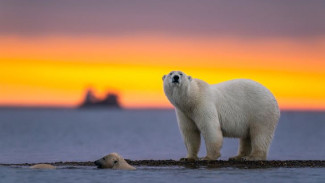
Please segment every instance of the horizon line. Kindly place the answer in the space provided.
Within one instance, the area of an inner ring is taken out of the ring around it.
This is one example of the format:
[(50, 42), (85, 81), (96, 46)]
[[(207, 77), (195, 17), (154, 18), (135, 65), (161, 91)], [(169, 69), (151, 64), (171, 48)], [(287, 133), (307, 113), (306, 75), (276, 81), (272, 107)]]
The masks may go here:
[[(106, 106), (102, 106), (87, 108), (79, 108), (79, 105), (72, 106), (70, 105), (22, 105), (0, 105), (0, 109), (72, 109), (91, 110), (100, 110), (104, 109), (111, 110), (174, 110), (174, 107), (166, 107), (148, 106), (130, 107), (126, 107), (120, 106), (120, 108)], [(280, 108), (280, 111), (287, 111), (316, 112), (325, 112), (325, 108), (292, 108), (289, 107), (285, 108)]]

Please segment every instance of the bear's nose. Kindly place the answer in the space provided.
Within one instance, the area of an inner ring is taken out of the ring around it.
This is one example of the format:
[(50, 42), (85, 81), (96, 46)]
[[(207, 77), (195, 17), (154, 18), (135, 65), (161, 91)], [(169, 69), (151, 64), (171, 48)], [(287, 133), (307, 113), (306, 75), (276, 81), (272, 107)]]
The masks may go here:
[(173, 82), (178, 82), (179, 78), (178, 74), (177, 76), (176, 74), (173, 78)]
[(100, 164), (98, 160), (93, 163), (98, 166)]

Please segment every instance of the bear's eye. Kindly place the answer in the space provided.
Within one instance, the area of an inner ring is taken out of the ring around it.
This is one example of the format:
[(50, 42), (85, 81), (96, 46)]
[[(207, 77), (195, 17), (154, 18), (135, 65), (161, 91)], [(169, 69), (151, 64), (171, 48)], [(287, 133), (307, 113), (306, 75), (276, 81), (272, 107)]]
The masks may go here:
[(112, 163), (116, 164), (118, 161), (116, 160)]
[(105, 157), (102, 159), (105, 160)]
[(171, 76), (173, 73), (168, 74)]
[(181, 74), (180, 72), (180, 76), (183, 76), (182, 72)]

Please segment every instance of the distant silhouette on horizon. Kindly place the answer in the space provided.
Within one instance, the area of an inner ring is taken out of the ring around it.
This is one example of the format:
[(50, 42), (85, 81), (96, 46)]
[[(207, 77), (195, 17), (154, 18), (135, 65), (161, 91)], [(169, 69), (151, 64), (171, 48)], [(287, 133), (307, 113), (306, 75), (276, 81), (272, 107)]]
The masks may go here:
[(108, 92), (106, 95), (107, 96), (103, 99), (100, 99), (96, 97), (92, 89), (88, 89), (85, 96), (83, 101), (79, 107), (80, 108), (100, 108), (104, 107), (113, 108), (121, 108), (119, 101), (119, 98), (117, 94)]

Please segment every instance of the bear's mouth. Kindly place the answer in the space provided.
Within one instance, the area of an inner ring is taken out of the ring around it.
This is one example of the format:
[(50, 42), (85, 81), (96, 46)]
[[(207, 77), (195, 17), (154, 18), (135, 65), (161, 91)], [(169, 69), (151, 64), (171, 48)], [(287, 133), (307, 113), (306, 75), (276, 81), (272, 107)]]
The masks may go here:
[(180, 81), (175, 79), (172, 79), (171, 83), (174, 84), (180, 84)]
[(99, 169), (103, 169), (103, 166), (101, 165), (97, 165), (98, 170)]

